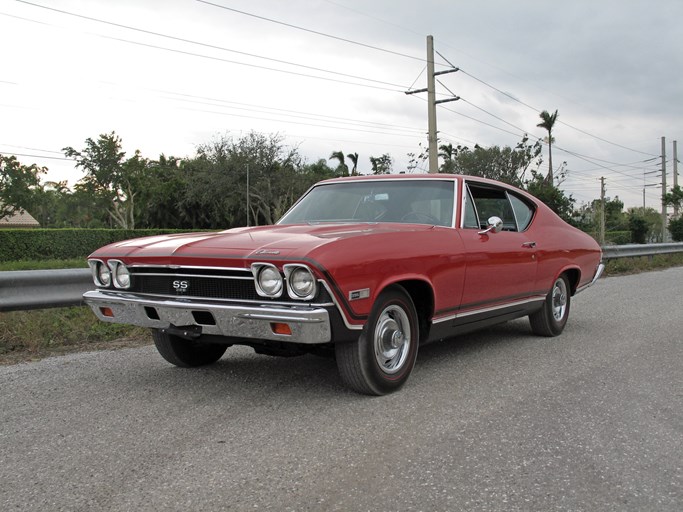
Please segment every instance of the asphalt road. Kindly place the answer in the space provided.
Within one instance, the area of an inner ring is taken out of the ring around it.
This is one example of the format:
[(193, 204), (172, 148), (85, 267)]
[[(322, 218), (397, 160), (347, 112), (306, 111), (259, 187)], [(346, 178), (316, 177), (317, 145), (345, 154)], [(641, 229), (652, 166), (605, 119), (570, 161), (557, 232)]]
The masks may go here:
[(333, 361), (312, 356), (287, 359), (255, 355), (249, 348), (231, 348), (216, 366), (195, 370), (176, 369), (163, 361), (153, 347), (73, 355), (0, 368), (0, 510), (113, 510), (120, 511), (177, 510), (447, 511), (464, 510), (681, 511), (683, 504), (683, 268), (604, 280), (575, 298), (565, 334), (552, 340), (532, 336), (526, 321), (517, 321), (456, 340), (423, 347), (413, 374), (402, 392), (377, 399), (358, 395), (343, 389)]

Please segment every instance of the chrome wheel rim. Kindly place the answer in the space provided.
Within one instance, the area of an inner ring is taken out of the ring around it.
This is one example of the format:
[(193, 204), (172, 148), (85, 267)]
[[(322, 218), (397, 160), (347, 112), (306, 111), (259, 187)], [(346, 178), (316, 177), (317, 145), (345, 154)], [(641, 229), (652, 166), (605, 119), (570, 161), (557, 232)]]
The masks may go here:
[(379, 317), (374, 330), (374, 347), (376, 360), (382, 371), (388, 374), (394, 374), (401, 370), (407, 360), (412, 340), (409, 317), (404, 310), (398, 306), (392, 305), (384, 309)]
[(563, 319), (566, 313), (568, 296), (566, 282), (562, 279), (558, 279), (555, 283), (552, 293), (552, 313), (555, 320), (559, 322)]

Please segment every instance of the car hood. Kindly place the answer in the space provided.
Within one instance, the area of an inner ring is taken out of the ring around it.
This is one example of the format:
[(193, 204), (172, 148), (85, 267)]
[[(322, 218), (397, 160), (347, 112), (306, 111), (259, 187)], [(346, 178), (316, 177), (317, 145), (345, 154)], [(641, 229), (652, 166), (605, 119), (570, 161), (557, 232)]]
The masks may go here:
[(433, 229), (434, 226), (410, 224), (355, 224), (334, 224), (267, 226), (247, 228), (238, 228), (216, 233), (202, 233), (172, 234), (140, 238), (111, 244), (93, 253), (91, 257), (165, 258), (172, 257), (204, 258), (211, 257), (248, 259), (255, 258), (301, 258), (310, 256), (312, 252), (338, 240), (371, 236), (389, 233), (423, 231)]

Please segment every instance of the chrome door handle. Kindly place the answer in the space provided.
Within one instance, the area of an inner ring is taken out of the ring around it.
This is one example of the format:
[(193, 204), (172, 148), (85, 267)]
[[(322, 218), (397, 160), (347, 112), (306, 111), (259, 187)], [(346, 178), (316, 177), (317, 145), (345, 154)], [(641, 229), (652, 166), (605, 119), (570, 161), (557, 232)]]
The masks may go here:
[(532, 241), (530, 242), (524, 242), (522, 245), (522, 247), (529, 248), (535, 248), (536, 246), (536, 242), (532, 242)]

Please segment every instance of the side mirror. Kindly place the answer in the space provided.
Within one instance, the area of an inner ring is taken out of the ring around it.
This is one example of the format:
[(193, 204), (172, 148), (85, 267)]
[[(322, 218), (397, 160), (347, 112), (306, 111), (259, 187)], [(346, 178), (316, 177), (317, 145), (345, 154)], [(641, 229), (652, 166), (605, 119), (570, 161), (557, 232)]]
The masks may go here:
[(488, 225), (487, 229), (479, 232), (480, 235), (487, 234), (490, 232), (497, 233), (501, 231), (503, 227), (503, 220), (496, 216), (492, 216), (487, 221)]

